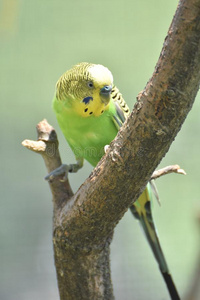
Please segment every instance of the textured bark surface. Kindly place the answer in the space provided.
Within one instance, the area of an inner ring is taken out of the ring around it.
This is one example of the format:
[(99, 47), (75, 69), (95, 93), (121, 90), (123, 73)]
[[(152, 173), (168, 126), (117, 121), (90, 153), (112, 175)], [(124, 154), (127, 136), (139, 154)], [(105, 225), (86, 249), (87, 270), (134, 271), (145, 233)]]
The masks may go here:
[[(116, 138), (111, 144), (106, 154), (89, 177), (79, 189), (75, 195), (73, 195), (68, 181), (62, 183), (59, 178), (54, 179), (50, 184), (53, 196), (54, 208), (54, 218), (53, 235), (55, 259), (60, 296), (61, 300), (72, 299), (106, 299), (113, 299), (109, 262), (109, 246), (114, 228), (133, 201), (137, 199), (157, 166), (166, 153), (182, 125), (192, 105), (199, 87), (200, 77), (200, 0), (186, 0), (180, 1), (171, 25), (153, 75), (146, 87), (139, 95), (133, 111)], [(54, 130), (45, 122), (38, 124), (39, 140), (44, 141), (44, 150), (36, 152), (42, 153), (49, 173), (61, 164), (57, 147), (57, 142)], [(47, 138), (50, 133), (51, 139)], [(41, 134), (42, 129), (45, 133)]]

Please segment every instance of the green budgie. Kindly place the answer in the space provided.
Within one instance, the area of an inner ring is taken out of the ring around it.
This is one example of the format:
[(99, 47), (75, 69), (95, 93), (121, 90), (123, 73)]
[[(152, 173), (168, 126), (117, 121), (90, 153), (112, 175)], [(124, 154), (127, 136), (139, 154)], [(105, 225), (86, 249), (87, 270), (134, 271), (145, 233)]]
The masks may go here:
[[(113, 77), (110, 71), (105, 67), (101, 65), (88, 63), (81, 63), (76, 65), (61, 76), (57, 83), (56, 90), (56, 94), (53, 103), (53, 107), (60, 127), (76, 158), (77, 164), (63, 165), (48, 175), (47, 179), (63, 172), (75, 172), (83, 166), (83, 160), (86, 159), (92, 166), (96, 166), (99, 161), (105, 152), (104, 149), (115, 137), (120, 127), (128, 116), (130, 112), (128, 107), (117, 87), (113, 85)], [(180, 299), (170, 273), (160, 245), (152, 217), (151, 206), (151, 189), (149, 183), (145, 190), (139, 198), (130, 208), (131, 212), (140, 222), (156, 259), (167, 286), (169, 292), (173, 300)]]

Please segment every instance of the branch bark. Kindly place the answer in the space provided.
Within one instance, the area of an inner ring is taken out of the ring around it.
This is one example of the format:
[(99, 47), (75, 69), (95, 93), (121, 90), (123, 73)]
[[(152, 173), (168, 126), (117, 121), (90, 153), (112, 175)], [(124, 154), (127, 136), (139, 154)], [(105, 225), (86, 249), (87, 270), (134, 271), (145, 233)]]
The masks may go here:
[[(114, 228), (127, 210), (131, 203), (136, 200), (145, 187), (157, 165), (166, 153), (182, 125), (192, 105), (198, 90), (200, 79), (200, 0), (181, 0), (179, 4), (166, 38), (161, 54), (152, 77), (147, 84), (144, 90), (139, 94), (133, 111), (115, 139), (110, 145), (107, 152), (89, 177), (79, 189), (74, 196), (68, 182), (61, 182), (58, 177), (49, 183), (53, 194), (54, 214), (53, 239), (58, 282), (61, 300), (72, 299), (113, 299), (109, 265), (109, 246)], [(48, 137), (47, 131), (47, 125), (38, 125), (45, 127), (46, 133), (39, 140), (45, 142), (47, 148), (52, 144), (54, 148), (54, 154), (50, 156), (46, 151), (42, 154), (49, 172), (61, 164), (58, 153), (57, 142)]]

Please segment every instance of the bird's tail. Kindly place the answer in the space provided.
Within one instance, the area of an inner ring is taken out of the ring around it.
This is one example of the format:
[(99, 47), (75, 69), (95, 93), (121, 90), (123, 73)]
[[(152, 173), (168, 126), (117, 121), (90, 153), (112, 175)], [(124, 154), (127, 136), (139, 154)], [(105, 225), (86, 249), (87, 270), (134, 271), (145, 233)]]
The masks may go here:
[(142, 194), (136, 202), (132, 205), (131, 205), (130, 209), (135, 218), (139, 220), (154, 255), (159, 266), (159, 268), (161, 272), (166, 284), (170, 295), (172, 300), (180, 300), (176, 287), (173, 281), (173, 279), (170, 273), (162, 250), (160, 244), (157, 232), (156, 233), (156, 228), (154, 223), (151, 208), (151, 191), (150, 184), (148, 184), (146, 188)]

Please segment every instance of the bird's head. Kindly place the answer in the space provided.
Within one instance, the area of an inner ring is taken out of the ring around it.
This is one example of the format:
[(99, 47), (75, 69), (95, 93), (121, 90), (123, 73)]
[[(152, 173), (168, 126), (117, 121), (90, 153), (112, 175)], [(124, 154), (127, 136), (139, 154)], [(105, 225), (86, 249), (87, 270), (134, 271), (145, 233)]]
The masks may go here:
[(105, 67), (101, 65), (97, 64), (81, 63), (76, 65), (71, 69), (61, 76), (57, 84), (56, 98), (59, 100), (67, 101), (69, 105), (75, 109), (80, 114), (85, 117), (93, 115), (98, 116), (102, 114), (108, 108), (111, 97), (111, 93), (113, 85), (113, 77), (110, 71)]

